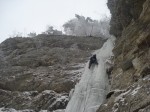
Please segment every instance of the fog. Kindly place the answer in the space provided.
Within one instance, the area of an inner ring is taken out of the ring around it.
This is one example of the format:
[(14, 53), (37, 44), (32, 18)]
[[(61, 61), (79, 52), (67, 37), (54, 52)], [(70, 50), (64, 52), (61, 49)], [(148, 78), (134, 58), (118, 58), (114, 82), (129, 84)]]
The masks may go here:
[(82, 15), (86, 17), (90, 17), (93, 19), (99, 20), (105, 15), (110, 16), (110, 14), (106, 4), (107, 0), (0, 0), (0, 42), (4, 41), (8, 37), (12, 36), (18, 32), (22, 32), (22, 36), (26, 36), (29, 32), (33, 32), (40, 33), (46, 30), (46, 25), (51, 25), (60, 30), (63, 30), (62, 25), (69, 20), (73, 18), (74, 18), (75, 14), (77, 14)]

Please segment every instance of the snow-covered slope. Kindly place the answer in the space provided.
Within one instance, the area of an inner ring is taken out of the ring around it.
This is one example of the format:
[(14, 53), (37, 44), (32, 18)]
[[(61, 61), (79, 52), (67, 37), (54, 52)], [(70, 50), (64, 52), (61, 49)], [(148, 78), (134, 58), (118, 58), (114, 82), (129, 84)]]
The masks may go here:
[(89, 70), (88, 66), (89, 62), (87, 62), (84, 73), (83, 74), (80, 81), (75, 87), (75, 89), (71, 99), (68, 104), (65, 112), (96, 112), (96, 111), (100, 105), (105, 99), (105, 97), (109, 89), (108, 77), (106, 73), (106, 70), (109, 66), (108, 62), (109, 63), (111, 63), (111, 58), (113, 55), (112, 51), (114, 44), (114, 38), (113, 40), (112, 38), (107, 40), (101, 49), (97, 50), (94, 54), (98, 55), (97, 56), (98, 65), (93, 65)]

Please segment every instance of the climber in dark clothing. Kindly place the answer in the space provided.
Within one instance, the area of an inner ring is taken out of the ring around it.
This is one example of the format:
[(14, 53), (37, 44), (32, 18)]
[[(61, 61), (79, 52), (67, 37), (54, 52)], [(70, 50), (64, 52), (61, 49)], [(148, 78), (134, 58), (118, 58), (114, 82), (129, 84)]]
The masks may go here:
[(96, 54), (95, 54), (90, 58), (89, 65), (89, 70), (91, 66), (93, 64), (94, 64), (98, 65), (97, 58), (96, 59)]

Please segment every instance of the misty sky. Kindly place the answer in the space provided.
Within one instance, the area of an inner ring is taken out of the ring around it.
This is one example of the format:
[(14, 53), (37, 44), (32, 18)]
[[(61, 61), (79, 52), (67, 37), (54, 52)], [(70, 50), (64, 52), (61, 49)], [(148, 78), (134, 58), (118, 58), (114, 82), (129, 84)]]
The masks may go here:
[(46, 30), (46, 26), (51, 25), (60, 30), (62, 29), (62, 25), (69, 20), (75, 17), (75, 14), (84, 15), (82, 16), (88, 17), (99, 20), (105, 15), (110, 16), (109, 11), (106, 4), (107, 0), (0, 0), (0, 42), (1, 42), (12, 35), (18, 33), (16, 32), (21, 32), (23, 36), (29, 33), (30, 32), (35, 32), (40, 33)]

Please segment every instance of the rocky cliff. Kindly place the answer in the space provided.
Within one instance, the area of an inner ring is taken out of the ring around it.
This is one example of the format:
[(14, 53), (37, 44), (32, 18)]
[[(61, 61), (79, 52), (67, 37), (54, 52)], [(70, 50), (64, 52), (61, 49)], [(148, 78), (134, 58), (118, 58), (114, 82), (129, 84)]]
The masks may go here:
[(150, 0), (108, 0), (108, 6), (112, 15), (111, 21), (110, 24), (111, 26), (110, 33), (116, 36), (117, 38), (116, 42), (116, 46), (113, 51), (115, 56), (114, 59), (114, 66), (111, 75), (111, 89), (109, 94), (108, 92), (107, 98), (103, 105), (100, 106), (99, 110), (96, 111), (99, 112), (150, 112)]
[(13, 110), (7, 108), (11, 108), (19, 110), (31, 109), (25, 112), (33, 112), (43, 110), (48, 110), (51, 112), (58, 109), (64, 109), (68, 103), (69, 97), (69, 93), (70, 91), (78, 81), (83, 70), (84, 64), (88, 59), (93, 51), (101, 47), (105, 40), (101, 39), (102, 38), (86, 37), (61, 36), (40, 35), (33, 38), (24, 38), (18, 37), (14, 38), (10, 38), (6, 40), (0, 44), (0, 111), (8, 112)]

